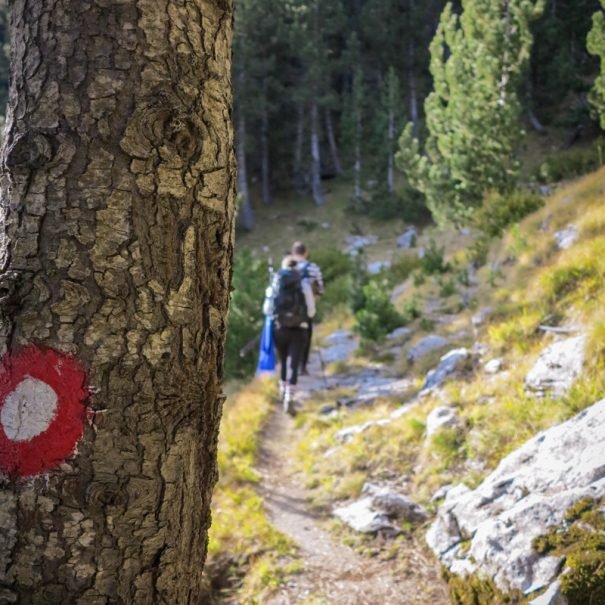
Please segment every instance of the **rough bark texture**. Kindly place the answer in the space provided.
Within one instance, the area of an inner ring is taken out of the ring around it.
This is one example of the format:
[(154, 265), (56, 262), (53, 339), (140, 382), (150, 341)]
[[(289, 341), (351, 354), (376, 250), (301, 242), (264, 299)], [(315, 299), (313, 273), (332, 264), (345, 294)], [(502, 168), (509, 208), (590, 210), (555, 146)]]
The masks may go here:
[(326, 107), (325, 112), (326, 132), (330, 148), (333, 168), (336, 175), (342, 174), (342, 166), (340, 159), (334, 131), (332, 118), (330, 109)]
[(230, 88), (231, 0), (15, 0), (12, 7), (12, 80), (2, 161), (0, 276), (3, 352), (13, 352), (26, 343), (37, 342), (74, 355), (86, 369), (92, 395), (87, 404), (93, 413), (75, 454), (47, 475), (26, 479), (0, 477), (0, 602), (30, 604), (197, 603), (207, 542), (211, 493), (217, 475), (215, 454), (222, 399), (220, 384), (233, 243), (234, 191)]

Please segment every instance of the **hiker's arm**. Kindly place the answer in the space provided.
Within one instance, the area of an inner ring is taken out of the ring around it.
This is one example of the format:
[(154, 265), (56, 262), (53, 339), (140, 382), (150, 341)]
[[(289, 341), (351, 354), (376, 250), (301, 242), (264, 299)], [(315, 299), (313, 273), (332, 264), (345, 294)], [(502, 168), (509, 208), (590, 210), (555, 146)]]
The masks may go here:
[(305, 299), (307, 310), (307, 314), (310, 319), (313, 318), (316, 312), (316, 308), (315, 301), (312, 288), (310, 284), (307, 280), (302, 280), (302, 288)]
[(324, 294), (324, 283), (322, 274), (320, 268), (315, 264), (314, 263), (315, 273), (315, 278), (317, 285), (318, 295), (321, 296)]

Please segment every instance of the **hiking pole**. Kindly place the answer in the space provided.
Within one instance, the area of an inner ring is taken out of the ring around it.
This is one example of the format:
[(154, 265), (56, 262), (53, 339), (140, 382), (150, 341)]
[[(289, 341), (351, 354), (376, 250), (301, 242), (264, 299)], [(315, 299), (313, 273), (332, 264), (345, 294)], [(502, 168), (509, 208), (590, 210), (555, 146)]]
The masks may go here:
[(317, 350), (320, 362), (321, 374), (324, 385), (324, 389), (325, 391), (329, 390), (329, 387), (325, 372), (325, 364), (322, 353), (321, 352), (321, 348), (318, 348)]

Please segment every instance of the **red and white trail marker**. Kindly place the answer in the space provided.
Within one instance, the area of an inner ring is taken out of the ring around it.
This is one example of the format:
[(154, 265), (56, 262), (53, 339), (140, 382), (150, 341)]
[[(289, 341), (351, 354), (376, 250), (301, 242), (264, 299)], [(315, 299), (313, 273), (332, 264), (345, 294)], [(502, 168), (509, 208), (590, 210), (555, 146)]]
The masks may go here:
[(74, 358), (52, 349), (30, 345), (15, 354), (6, 354), (0, 365), (0, 471), (11, 476), (26, 477), (40, 474), (50, 470), (66, 460), (74, 451), (83, 433), (88, 413), (84, 404), (88, 395), (85, 372)]

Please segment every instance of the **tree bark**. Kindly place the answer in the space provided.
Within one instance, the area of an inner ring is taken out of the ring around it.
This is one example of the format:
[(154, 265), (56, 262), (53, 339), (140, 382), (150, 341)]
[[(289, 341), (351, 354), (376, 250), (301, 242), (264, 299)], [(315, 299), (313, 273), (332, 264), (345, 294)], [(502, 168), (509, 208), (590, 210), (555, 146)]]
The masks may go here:
[(237, 173), (239, 204), (238, 222), (242, 229), (249, 232), (254, 230), (255, 226), (255, 221), (250, 199), (247, 172), (246, 143), (246, 121), (243, 112), (240, 107), (237, 119), (237, 139), (236, 144), (238, 168)]
[(318, 106), (316, 100), (313, 100), (311, 104), (311, 186), (313, 199), (316, 205), (321, 205), (325, 202), (321, 185), (321, 162), (319, 132), (319, 125)]
[(302, 163), (303, 159), (304, 137), (304, 121), (305, 115), (303, 103), (300, 103), (297, 112), (297, 123), (294, 153), (293, 178), (293, 184), (295, 191), (302, 194), (305, 190), (305, 176)]
[[(209, 528), (211, 491), (217, 477), (216, 443), (223, 398), (220, 386), (231, 273), (234, 212), (234, 166), (230, 84), (232, 0), (15, 0), (12, 5), (12, 76), (1, 172), (0, 311), (2, 315), (1, 351), (15, 360), (21, 347), (64, 361), (46, 369), (59, 376), (72, 364), (85, 370), (87, 399), (79, 398), (73, 422), (82, 421), (82, 437), (65, 459), (51, 459), (44, 447), (35, 453), (46, 465), (44, 472), (28, 474), (18, 448), (31, 442), (6, 443), (9, 394), (2, 398), (0, 468), (0, 602), (29, 604), (198, 603)], [(51, 448), (63, 427), (57, 424), (63, 395), (57, 394), (57, 413), (46, 427), (31, 412), (21, 421)], [(52, 392), (30, 391), (32, 408), (43, 411)], [(16, 363), (5, 360), (0, 382), (14, 376)]]
[(342, 166), (340, 161), (338, 149), (336, 141), (330, 109), (326, 107), (325, 113), (326, 131), (331, 154), (334, 170), (336, 175), (342, 174)]

